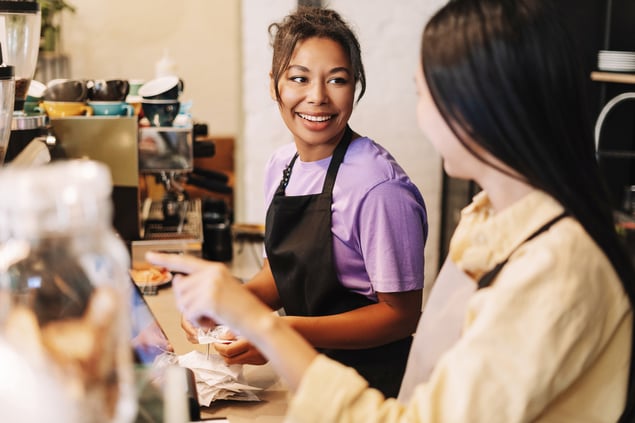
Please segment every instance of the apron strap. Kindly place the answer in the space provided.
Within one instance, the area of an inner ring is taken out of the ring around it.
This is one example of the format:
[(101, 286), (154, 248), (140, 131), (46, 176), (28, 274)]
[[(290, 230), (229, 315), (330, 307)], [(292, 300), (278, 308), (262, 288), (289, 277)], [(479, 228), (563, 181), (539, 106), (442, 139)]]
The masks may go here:
[(276, 191), (276, 195), (280, 195), (285, 196), (285, 190), (288, 184), (293, 166), (295, 162), (298, 157), (298, 153), (296, 152), (291, 160), (283, 170), (283, 176), (278, 187)]
[(501, 262), (500, 262), (492, 269), (486, 273), (479, 279), (478, 284), (478, 289), (482, 289), (491, 285), (493, 281), (501, 270), (507, 263), (512, 254), (522, 245), (527, 242), (533, 239), (544, 232), (548, 230), (551, 226), (564, 217), (568, 214), (566, 210), (546, 223), (516, 247), (515, 247), (507, 258)]
[(339, 166), (342, 162), (348, 147), (352, 139), (352, 131), (351, 129), (347, 124), (344, 135), (334, 150), (332, 158), (328, 168), (322, 192), (325, 193), (331, 193), (333, 189)]

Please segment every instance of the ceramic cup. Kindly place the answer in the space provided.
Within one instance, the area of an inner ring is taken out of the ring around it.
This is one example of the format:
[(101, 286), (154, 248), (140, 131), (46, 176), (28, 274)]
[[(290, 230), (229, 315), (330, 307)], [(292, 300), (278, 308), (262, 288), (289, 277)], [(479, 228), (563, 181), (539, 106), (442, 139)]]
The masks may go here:
[(41, 107), (39, 106), (41, 102), (37, 101), (30, 101), (27, 99), (24, 104), (23, 109), (24, 113), (27, 115), (32, 115), (41, 114), (43, 111)]
[(130, 88), (128, 80), (116, 79), (111, 80), (93, 80), (88, 82), (88, 99), (92, 101), (124, 101), (129, 92)]
[(86, 81), (80, 80), (57, 79), (49, 82), (46, 89), (43, 94), (43, 100), (47, 101), (68, 102), (83, 102), (87, 99), (88, 89)]
[(134, 116), (134, 107), (125, 102), (121, 101), (90, 101), (86, 104), (91, 107), (95, 116)]
[(166, 77), (161, 77), (148, 81), (139, 88), (138, 93), (144, 100), (177, 100), (183, 89), (183, 81), (176, 76), (164, 76)]
[(91, 116), (93, 112), (92, 108), (83, 102), (74, 102), (52, 101), (43, 101), (40, 106), (43, 111), (51, 118), (58, 118), (74, 116), (83, 116), (81, 115)]
[(29, 87), (25, 101), (33, 103), (33, 102), (38, 103), (42, 98), (47, 87), (43, 83), (36, 80), (32, 80)]
[(180, 106), (179, 100), (142, 100), (141, 104), (142, 108), (143, 114), (148, 120), (152, 126), (162, 127), (165, 126), (172, 126), (174, 120), (178, 114)]

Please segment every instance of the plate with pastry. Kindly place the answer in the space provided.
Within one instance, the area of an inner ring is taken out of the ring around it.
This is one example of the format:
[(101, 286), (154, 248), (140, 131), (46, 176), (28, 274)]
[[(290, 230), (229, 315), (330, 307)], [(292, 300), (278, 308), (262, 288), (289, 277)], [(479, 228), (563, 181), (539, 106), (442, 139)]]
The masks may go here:
[(165, 268), (147, 265), (149, 266), (137, 267), (129, 270), (130, 276), (135, 284), (142, 286), (155, 286), (159, 287), (170, 283), (173, 277), (172, 273)]

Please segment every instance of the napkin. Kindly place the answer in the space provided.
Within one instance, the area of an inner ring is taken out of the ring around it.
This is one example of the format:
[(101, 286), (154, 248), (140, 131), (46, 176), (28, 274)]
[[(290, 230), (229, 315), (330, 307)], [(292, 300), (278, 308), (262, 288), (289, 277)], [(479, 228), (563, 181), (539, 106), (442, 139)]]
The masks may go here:
[[(236, 339), (235, 335), (230, 335), (231, 333), (230, 329), (226, 326), (222, 325), (217, 325), (213, 329), (205, 330), (199, 327), (197, 331), (198, 344), (223, 343), (232, 343)], [(229, 337), (233, 336), (233, 339)]]
[(227, 365), (221, 357), (217, 354), (211, 354), (208, 359), (206, 354), (196, 351), (192, 351), (183, 355), (177, 356), (178, 365), (191, 369), (195, 376), (197, 392), (200, 405), (204, 406), (208, 406), (214, 401), (222, 399), (226, 399), (244, 401), (261, 401), (256, 393), (262, 389), (245, 383), (242, 371), (242, 365)]

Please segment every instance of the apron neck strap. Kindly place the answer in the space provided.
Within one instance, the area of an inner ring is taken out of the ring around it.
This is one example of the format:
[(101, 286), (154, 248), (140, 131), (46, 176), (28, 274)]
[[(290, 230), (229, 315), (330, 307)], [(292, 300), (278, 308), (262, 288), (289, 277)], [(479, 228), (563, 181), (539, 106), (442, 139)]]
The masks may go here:
[(339, 167), (342, 162), (348, 147), (352, 139), (353, 130), (347, 125), (343, 136), (334, 151), (328, 168), (322, 192), (324, 193), (328, 192), (332, 192)]
[(293, 166), (298, 157), (298, 153), (296, 152), (291, 160), (283, 170), (283, 176), (278, 187), (276, 191), (276, 195), (280, 195), (285, 196), (285, 190), (288, 184)]
[(550, 220), (538, 229), (527, 238), (519, 245), (513, 249), (509, 256), (504, 260), (500, 262), (492, 269), (483, 275), (478, 282), (478, 289), (489, 287), (500, 271), (508, 261), (510, 256), (522, 245), (536, 237), (546, 231), (554, 224), (569, 214), (565, 211)]

